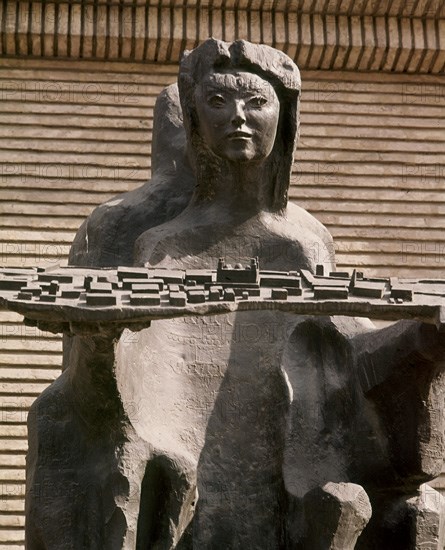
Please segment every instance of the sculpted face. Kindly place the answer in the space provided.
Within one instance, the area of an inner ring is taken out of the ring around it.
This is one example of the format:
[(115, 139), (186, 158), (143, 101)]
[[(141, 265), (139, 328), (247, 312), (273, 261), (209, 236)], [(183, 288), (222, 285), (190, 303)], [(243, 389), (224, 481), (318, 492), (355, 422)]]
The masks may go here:
[(202, 137), (213, 152), (219, 156), (233, 162), (242, 162), (265, 159), (271, 152), (276, 138), (280, 108), (279, 100), (272, 85), (257, 75), (246, 72), (233, 71), (224, 73), (214, 73), (207, 76), (195, 90), (195, 100), (199, 123), (199, 130)]

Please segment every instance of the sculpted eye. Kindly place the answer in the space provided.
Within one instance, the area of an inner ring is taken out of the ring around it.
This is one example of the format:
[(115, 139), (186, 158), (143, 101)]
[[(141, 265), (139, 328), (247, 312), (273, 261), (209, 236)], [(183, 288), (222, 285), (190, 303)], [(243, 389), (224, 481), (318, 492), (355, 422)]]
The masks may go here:
[(249, 106), (254, 107), (252, 108), (258, 109), (262, 108), (268, 101), (267, 100), (264, 96), (256, 96), (251, 98), (248, 102)]
[(218, 94), (210, 96), (207, 100), (208, 104), (212, 107), (217, 108), (223, 107), (226, 103), (225, 99), (222, 95)]

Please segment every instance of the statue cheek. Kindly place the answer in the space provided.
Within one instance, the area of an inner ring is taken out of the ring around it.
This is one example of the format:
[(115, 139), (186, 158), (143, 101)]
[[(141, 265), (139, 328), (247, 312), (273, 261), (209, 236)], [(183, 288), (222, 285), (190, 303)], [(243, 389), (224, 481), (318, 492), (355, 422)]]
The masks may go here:
[(268, 131), (269, 128), (275, 127), (278, 122), (277, 118), (273, 112), (272, 113), (268, 110), (258, 111), (251, 115), (250, 120), (251, 126), (261, 132)]
[(225, 126), (229, 124), (230, 120), (226, 113), (222, 111), (218, 112), (212, 116), (209, 122), (209, 126), (213, 129), (217, 131), (221, 129)]

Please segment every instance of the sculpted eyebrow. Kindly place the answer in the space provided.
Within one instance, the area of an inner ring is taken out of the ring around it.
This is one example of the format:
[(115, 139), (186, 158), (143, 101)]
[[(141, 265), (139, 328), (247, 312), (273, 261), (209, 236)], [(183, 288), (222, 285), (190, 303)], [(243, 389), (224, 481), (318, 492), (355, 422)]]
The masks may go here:
[(204, 91), (206, 94), (215, 93), (226, 93), (224, 92), (234, 93), (238, 91), (238, 88), (234, 85), (229, 85), (226, 83), (222, 84), (206, 84), (204, 87)]
[(267, 97), (269, 96), (268, 90), (263, 88), (260, 86), (251, 87), (244, 85), (238, 88), (236, 84), (227, 84), (221, 85), (209, 84), (204, 86), (204, 92), (206, 96), (214, 94), (228, 93), (232, 95), (236, 93), (241, 93), (250, 96), (261, 95)]

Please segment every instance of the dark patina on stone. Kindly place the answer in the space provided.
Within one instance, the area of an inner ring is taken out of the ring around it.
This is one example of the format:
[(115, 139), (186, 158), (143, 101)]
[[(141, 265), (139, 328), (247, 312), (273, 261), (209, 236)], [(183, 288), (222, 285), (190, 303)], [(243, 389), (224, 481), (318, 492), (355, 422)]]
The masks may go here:
[[(131, 331), (123, 325), (99, 324), (93, 334), (80, 319), (64, 342), (64, 372), (35, 402), (29, 416), (29, 451), (27, 459), (26, 537), (28, 550), (56, 549), (181, 550), (333, 548), (388, 549), (441, 548), (443, 543), (442, 500), (436, 491), (422, 491), (423, 484), (441, 472), (444, 447), (443, 394), (444, 339), (434, 325), (405, 320), (379, 331), (366, 319), (296, 315), (288, 310), (237, 310), (215, 315), (153, 320), (150, 327)], [(128, 266), (117, 271), (117, 284), (125, 279), (147, 283), (143, 270), (165, 268), (174, 271), (166, 285), (173, 285), (168, 307), (184, 307), (192, 296), (199, 308), (207, 280), (197, 280), (196, 270), (213, 270), (221, 257), (235, 268), (257, 258), (269, 277), (268, 290), (280, 271), (301, 279), (273, 298), (281, 304), (296, 298), (308, 280), (321, 300), (353, 298), (383, 299), (382, 281), (366, 281), (361, 274), (336, 274), (333, 255), (318, 269), (314, 250), (333, 251), (332, 236), (315, 218), (294, 204), (288, 204), (287, 196), (299, 124), (300, 75), (293, 61), (280, 51), (242, 41), (230, 44), (211, 39), (184, 56), (179, 73), (179, 89), (170, 86), (160, 97), (155, 114), (154, 171), (151, 183), (98, 207), (78, 232), (70, 255), (72, 265), (95, 267)], [(247, 276), (238, 294), (222, 280), (208, 289), (214, 300), (249, 304), (248, 285), (258, 284)], [(391, 306), (415, 296), (395, 286)], [(177, 270), (196, 271), (188, 289)], [(114, 293), (91, 292), (93, 301)]]

